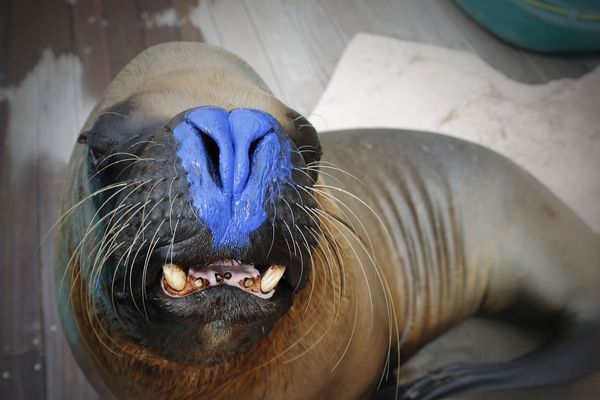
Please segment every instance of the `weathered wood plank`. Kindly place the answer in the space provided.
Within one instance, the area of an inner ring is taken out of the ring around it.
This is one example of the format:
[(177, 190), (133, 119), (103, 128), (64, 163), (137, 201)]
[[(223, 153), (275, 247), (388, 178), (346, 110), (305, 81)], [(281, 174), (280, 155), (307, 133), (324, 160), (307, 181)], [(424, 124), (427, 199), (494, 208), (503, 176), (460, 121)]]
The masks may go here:
[[(39, 33), (39, 26), (34, 25), (39, 17), (39, 7), (32, 0), (25, 0), (23, 1), (14, 1), (10, 4), (6, 6), (8, 19), (7, 24), (7, 38), (5, 58), (6, 67), (4, 79), (1, 85), (6, 86), (18, 84), (38, 61), (39, 55), (37, 44)], [(24, 24), (23, 21), (33, 21), (33, 23)]]
[(219, 45), (220, 43), (212, 19), (211, 19), (205, 3), (197, 0), (171, 0), (173, 6), (176, 11), (179, 23), (180, 40), (202, 42), (206, 41), (213, 44)]
[(449, 17), (445, 14), (440, 6), (445, 1), (433, 0), (393, 0), (405, 15), (412, 20), (415, 28), (415, 41), (451, 48), (466, 50), (474, 50), (460, 30), (455, 28), (450, 22)]
[(99, 98), (109, 83), (111, 78), (111, 68), (108, 54), (107, 41), (103, 20), (102, 7), (102, 0), (80, 0), (73, 5), (71, 14), (73, 27), (73, 48), (74, 52), (79, 58), (83, 66), (85, 82), (85, 88), (86, 94), (92, 101)]
[(208, 2), (207, 4), (210, 8), (210, 12), (215, 22), (215, 26), (222, 41), (221, 45), (241, 57), (253, 67), (277, 96), (282, 96), (282, 89), (280, 83), (276, 77), (262, 43), (257, 34), (256, 28), (249, 17), (243, 4), (242, 0), (221, 0), (214, 2)]
[[(37, 134), (38, 151), (37, 158), (37, 175), (39, 239), (40, 246), (39, 250), (43, 299), (42, 306), (44, 322), (45, 397), (50, 398), (93, 398), (95, 391), (89, 387), (72, 358), (61, 331), (55, 296), (54, 275), (54, 243), (52, 231), (46, 240), (42, 241), (57, 219), (68, 157), (89, 104), (82, 104), (84, 96), (84, 82), (82, 74), (82, 62), (72, 53), (81, 49), (86, 56), (86, 44), (74, 41), (75, 32), (83, 32), (84, 26), (75, 24), (75, 16), (88, 7), (95, 19), (99, 12), (98, 3), (84, 1), (76, 6), (60, 0), (46, 0), (41, 9), (42, 33), (39, 43), (40, 52), (48, 46), (58, 52), (56, 58), (45, 56), (43, 67), (37, 71), (37, 90), (41, 95), (35, 115), (39, 115)], [(98, 51), (93, 59), (86, 58), (87, 63), (96, 64), (92, 71), (102, 82), (91, 87), (98, 88), (107, 82), (108, 66), (106, 58)], [(97, 23), (91, 24), (88, 16), (85, 21), (86, 34), (97, 33), (86, 40), (102, 37)]]
[(180, 40), (179, 30), (177, 25), (178, 21), (177, 14), (175, 9), (169, 0), (146, 0), (138, 2), (138, 5), (142, 22), (141, 26), (145, 47), (149, 47), (161, 43)]
[[(47, 123), (52, 126), (53, 138), (51, 142), (44, 141), (45, 153), (49, 156), (42, 161), (47, 169), (42, 179), (48, 179), (51, 185), (47, 190), (46, 196), (49, 207), (40, 222), (40, 234), (46, 234), (58, 217), (58, 203), (63, 182), (65, 163), (64, 156), (69, 154), (75, 137), (89, 109), (101, 94), (110, 80), (110, 66), (108, 58), (106, 38), (103, 26), (102, 5), (101, 0), (81, 0), (71, 5), (70, 12), (73, 36), (73, 51), (78, 57), (72, 58), (69, 71), (56, 71), (51, 80), (61, 80), (45, 90), (48, 96), (57, 96), (56, 90), (64, 90), (60, 92), (61, 102), (52, 105), (48, 110)], [(53, 267), (54, 251), (53, 231), (42, 245), (41, 249), (42, 259), (43, 302), (45, 356), (46, 398), (53, 399), (97, 399), (96, 391), (90, 386), (72, 357), (64, 337), (56, 304)]]
[(404, 40), (415, 40), (417, 37), (416, 33), (419, 21), (414, 21), (398, 7), (398, 3), (393, 0), (362, 0), (366, 7), (370, 12), (377, 25), (377, 29), (380, 34), (393, 37)]
[(4, 359), (0, 358), (0, 399), (21, 400), (41, 399), (44, 398), (44, 387), (42, 378), (43, 374), (43, 358), (41, 350), (23, 354), (24, 355)]
[[(39, 266), (35, 253), (37, 242), (37, 193), (36, 182), (37, 124), (36, 112), (39, 98), (36, 88), (36, 79), (31, 74), (31, 69), (37, 62), (39, 57), (38, 42), (40, 9), (31, 1), (22, 1), (11, 4), (8, 25), (8, 36), (12, 39), (6, 44), (6, 70), (0, 96), (4, 104), (4, 123), (0, 153), (0, 272), (3, 278), (0, 282), (0, 357), (16, 356), (38, 350), (41, 344), (41, 330)], [(25, 27), (24, 20), (33, 21)], [(30, 116), (25, 121), (18, 116)], [(29, 80), (24, 79), (29, 73)]]
[(2, 0), (0, 3), (0, 82), (2, 82), (6, 65), (5, 67), (6, 59), (6, 54), (5, 54), (8, 37), (8, 3), (6, 0)]
[(111, 68), (111, 73), (113, 77), (136, 55), (144, 49), (144, 42), (141, 27), (140, 13), (135, 0), (106, 0), (102, 3), (104, 19), (102, 23), (106, 33), (109, 52), (109, 57)]
[(346, 45), (346, 41), (341, 37), (340, 33), (335, 27), (330, 17), (323, 9), (317, 0), (311, 0), (307, 1), (299, 0), (284, 0), (283, 3), (288, 17), (294, 25), (300, 36), (310, 49), (313, 58), (328, 81), (333, 73), (335, 67)]
[(320, 4), (327, 13), (334, 24), (346, 41), (348, 41), (355, 35), (360, 32), (380, 34), (379, 28), (370, 11), (361, 0), (319, 0)]
[(246, 0), (244, 4), (246, 9), (252, 20), (261, 42), (264, 48), (282, 92), (281, 94), (282, 100), (301, 113), (308, 113), (316, 103), (325, 86), (326, 78), (319, 68), (307, 45), (301, 39), (294, 25), (289, 19), (280, 1), (262, 0)]

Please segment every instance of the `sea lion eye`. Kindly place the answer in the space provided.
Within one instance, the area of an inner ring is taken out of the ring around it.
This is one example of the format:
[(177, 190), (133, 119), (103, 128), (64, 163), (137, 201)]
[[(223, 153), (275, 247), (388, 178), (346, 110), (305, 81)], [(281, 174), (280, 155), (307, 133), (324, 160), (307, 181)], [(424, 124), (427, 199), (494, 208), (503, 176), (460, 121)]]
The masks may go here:
[(89, 137), (94, 133), (87, 131), (80, 134), (77, 139), (77, 143), (84, 144), (88, 145), (88, 153), (89, 157), (88, 159), (94, 168), (97, 167), (100, 160), (104, 155), (104, 152), (89, 146)]
[(90, 147), (89, 150), (89, 160), (91, 164), (96, 169), (100, 161), (104, 155), (105, 154), (98, 150)]

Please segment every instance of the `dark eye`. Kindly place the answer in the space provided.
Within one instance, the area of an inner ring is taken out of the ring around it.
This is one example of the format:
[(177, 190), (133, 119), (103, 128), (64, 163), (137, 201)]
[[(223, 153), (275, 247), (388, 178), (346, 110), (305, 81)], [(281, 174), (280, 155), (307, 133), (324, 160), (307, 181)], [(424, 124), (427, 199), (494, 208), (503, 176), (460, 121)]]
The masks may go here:
[(92, 166), (95, 168), (97, 167), (104, 155), (100, 150), (94, 149), (90, 147), (89, 150), (89, 160)]

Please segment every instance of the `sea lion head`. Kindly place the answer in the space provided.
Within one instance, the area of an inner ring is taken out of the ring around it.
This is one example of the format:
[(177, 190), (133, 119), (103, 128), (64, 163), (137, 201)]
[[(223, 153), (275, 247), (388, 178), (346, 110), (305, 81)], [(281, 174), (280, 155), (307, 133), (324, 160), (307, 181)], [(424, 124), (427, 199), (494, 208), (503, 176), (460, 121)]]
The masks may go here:
[[(305, 118), (282, 104), (260, 86), (216, 93), (207, 86), (225, 83), (190, 73), (187, 89), (181, 86), (182, 74), (166, 74), (153, 78), (152, 85), (137, 87), (118, 101), (101, 103), (78, 141), (84, 160), (84, 192), (92, 193), (94, 232), (83, 274), (95, 282), (90, 293), (108, 332), (117, 332), (166, 360), (200, 366), (210, 366), (227, 361), (252, 349), (288, 311), (295, 295), (305, 287), (311, 263), (311, 255), (317, 241), (318, 219), (312, 210), (317, 206), (312, 190), (317, 178), (316, 166), (321, 153), (317, 134)], [(240, 100), (239, 92), (249, 93)]]

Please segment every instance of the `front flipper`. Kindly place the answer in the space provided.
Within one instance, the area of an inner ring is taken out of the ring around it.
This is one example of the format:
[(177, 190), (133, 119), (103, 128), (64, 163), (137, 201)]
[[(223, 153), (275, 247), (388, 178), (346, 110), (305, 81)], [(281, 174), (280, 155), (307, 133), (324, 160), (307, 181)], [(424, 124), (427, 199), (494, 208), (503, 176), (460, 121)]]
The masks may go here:
[(457, 363), (435, 370), (412, 382), (399, 388), (398, 398), (404, 400), (429, 400), (442, 399), (452, 395), (461, 394), (527, 388), (566, 383), (574, 380), (600, 368), (600, 325), (596, 322), (571, 320), (569, 326), (562, 324), (565, 328), (545, 345), (519, 358), (505, 363), (481, 364)]

